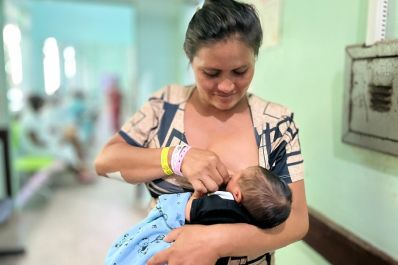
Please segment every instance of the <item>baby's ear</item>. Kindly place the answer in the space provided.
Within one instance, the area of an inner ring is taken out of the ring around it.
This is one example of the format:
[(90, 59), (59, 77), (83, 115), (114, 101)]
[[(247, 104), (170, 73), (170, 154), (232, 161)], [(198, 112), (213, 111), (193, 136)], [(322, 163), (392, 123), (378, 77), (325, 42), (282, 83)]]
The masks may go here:
[(233, 191), (232, 195), (233, 194), (234, 199), (237, 203), (241, 203), (242, 199), (242, 194), (240, 189), (238, 188), (237, 188)]

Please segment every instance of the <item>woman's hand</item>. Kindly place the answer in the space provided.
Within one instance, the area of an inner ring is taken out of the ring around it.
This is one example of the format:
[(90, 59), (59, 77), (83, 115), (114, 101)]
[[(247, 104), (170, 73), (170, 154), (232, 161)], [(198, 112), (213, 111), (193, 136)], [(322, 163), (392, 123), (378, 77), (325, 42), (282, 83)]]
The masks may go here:
[(169, 233), (164, 240), (168, 242), (175, 242), (168, 248), (158, 253), (148, 261), (147, 265), (160, 265), (164, 264), (173, 265), (184, 265), (188, 264), (203, 265), (214, 265), (219, 257), (217, 249), (213, 244), (217, 242), (217, 238), (212, 238), (214, 237), (212, 233), (206, 231), (210, 226), (196, 225), (186, 225), (176, 229)]
[(213, 192), (217, 190), (221, 184), (229, 182), (230, 177), (228, 171), (226, 167), (221, 161), (217, 154), (211, 151), (195, 148), (191, 148), (186, 155), (182, 163), (181, 169), (184, 176), (186, 177), (193, 187), (194, 190), (203, 193)]

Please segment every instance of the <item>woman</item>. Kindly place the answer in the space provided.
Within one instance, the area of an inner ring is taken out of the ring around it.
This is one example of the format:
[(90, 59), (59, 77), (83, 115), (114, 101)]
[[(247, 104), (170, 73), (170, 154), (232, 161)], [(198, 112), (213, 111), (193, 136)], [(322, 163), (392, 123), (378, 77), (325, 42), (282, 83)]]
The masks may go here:
[[(121, 179), (130, 183), (146, 183), (153, 197), (166, 193), (182, 192), (191, 189), (202, 192), (213, 192), (229, 180), (229, 171), (235, 172), (248, 166), (259, 165), (271, 170), (289, 184), (293, 195), (291, 215), (285, 223), (273, 229), (262, 229), (246, 224), (189, 225), (172, 231), (165, 240), (174, 242), (172, 246), (154, 256), (147, 264), (197, 264), (202, 265), (215, 264), (219, 257), (232, 256), (244, 256), (238, 260), (234, 259), (230, 264), (245, 264), (246, 260), (252, 264), (273, 264), (273, 255), (269, 256), (264, 254), (299, 240), (306, 234), (308, 227), (308, 216), (304, 188), (302, 160), (298, 137), (298, 130), (293, 121), (293, 115), (287, 108), (261, 99), (247, 92), (253, 77), (256, 59), (262, 39), (262, 33), (259, 20), (252, 6), (230, 0), (216, 1), (205, 1), (204, 6), (195, 13), (188, 27), (184, 45), (184, 49), (191, 63), (195, 77), (195, 84), (188, 87), (170, 85), (154, 94), (149, 100), (122, 128), (118, 135), (114, 136), (99, 155), (96, 161), (96, 171), (100, 175)], [(160, 163), (162, 151), (167, 146), (171, 147), (166, 161), (170, 163), (174, 148), (182, 142), (191, 146), (184, 158), (181, 165), (182, 176), (174, 175), (167, 176)]]

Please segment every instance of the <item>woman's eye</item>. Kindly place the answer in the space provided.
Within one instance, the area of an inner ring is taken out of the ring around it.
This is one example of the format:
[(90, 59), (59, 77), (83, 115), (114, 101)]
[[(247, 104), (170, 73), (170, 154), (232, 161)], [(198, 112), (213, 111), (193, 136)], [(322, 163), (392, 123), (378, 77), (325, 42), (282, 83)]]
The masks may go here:
[(203, 71), (204, 74), (209, 77), (217, 77), (219, 74), (219, 72), (213, 72)]
[(236, 75), (244, 75), (247, 71), (247, 69), (243, 70), (235, 70), (232, 72)]

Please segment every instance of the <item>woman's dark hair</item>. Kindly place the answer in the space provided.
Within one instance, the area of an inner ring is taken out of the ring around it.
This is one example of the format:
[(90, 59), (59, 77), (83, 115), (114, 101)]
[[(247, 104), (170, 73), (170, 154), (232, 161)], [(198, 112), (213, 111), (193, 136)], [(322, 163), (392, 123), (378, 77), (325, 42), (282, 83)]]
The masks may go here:
[(198, 50), (204, 45), (221, 40), (223, 40), (236, 34), (240, 39), (253, 49), (255, 56), (257, 56), (262, 40), (262, 33), (261, 24), (256, 11), (252, 5), (231, 0), (206, 0), (202, 8), (196, 11), (189, 24), (186, 33), (184, 44), (184, 51), (191, 62), (192, 60)]

